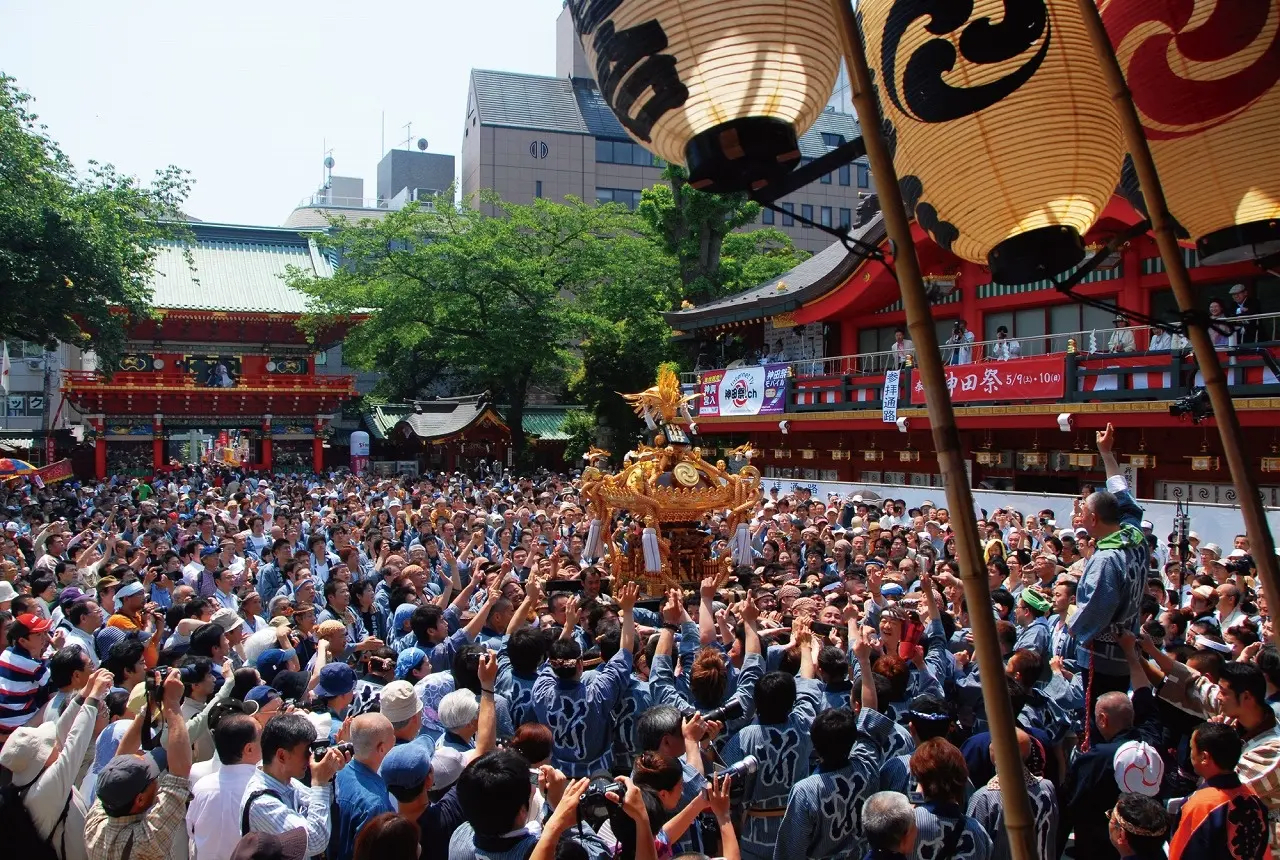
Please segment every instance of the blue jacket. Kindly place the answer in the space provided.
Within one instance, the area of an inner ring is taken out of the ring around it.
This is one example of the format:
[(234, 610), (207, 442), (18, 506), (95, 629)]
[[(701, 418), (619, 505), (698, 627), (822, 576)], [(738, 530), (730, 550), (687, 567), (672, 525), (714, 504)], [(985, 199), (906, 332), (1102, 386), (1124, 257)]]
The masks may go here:
[(335, 777), (335, 798), (334, 809), (337, 815), (332, 822), (328, 856), (337, 860), (353, 857), (356, 834), (367, 822), (381, 813), (394, 811), (385, 783), (380, 776), (358, 761), (352, 759)]

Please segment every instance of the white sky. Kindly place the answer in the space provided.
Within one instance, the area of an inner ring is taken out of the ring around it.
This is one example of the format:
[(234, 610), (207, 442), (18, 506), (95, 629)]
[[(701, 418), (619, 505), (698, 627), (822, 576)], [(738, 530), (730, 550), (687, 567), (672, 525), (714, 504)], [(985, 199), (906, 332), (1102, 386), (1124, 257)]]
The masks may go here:
[(53, 137), (78, 166), (93, 158), (144, 178), (171, 163), (191, 170), (196, 183), (185, 210), (201, 220), (256, 225), (280, 225), (299, 200), (315, 191), (322, 180), (323, 147), (332, 148), (336, 175), (364, 177), (366, 198), (375, 196), (384, 109), (387, 147), (403, 146), (405, 122), (412, 122), (412, 138), (427, 137), (430, 151), (460, 156), (469, 71), (472, 67), (554, 75), (554, 26), (562, 0), (357, 0), (224, 0), (218, 3), (141, 0), (5, 0), (0, 5), (0, 69), (36, 98), (35, 109)]

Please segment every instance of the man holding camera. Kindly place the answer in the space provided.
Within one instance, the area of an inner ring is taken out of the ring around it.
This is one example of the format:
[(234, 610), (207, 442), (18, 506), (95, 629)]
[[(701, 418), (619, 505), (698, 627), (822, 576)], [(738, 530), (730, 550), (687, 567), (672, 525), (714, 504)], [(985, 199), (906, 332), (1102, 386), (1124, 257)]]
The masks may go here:
[[(316, 728), (304, 715), (291, 713), (275, 717), (263, 728), (261, 740), (262, 766), (249, 780), (242, 805), (241, 832), (283, 833), (298, 827), (304, 828), (307, 834), (307, 856), (312, 857), (325, 851), (329, 843), (331, 826), (330, 813), (331, 796), (330, 784), (336, 774), (351, 758), (351, 753), (340, 745), (330, 746), (313, 759), (311, 749), (317, 738)], [(310, 788), (301, 782), (309, 767), (311, 774)]]

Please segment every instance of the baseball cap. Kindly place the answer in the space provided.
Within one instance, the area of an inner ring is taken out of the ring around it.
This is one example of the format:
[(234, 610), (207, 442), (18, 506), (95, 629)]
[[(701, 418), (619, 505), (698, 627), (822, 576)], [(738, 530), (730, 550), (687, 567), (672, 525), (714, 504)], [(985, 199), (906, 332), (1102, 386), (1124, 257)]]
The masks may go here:
[(297, 656), (295, 649), (270, 648), (261, 653), (257, 658), (254, 665), (267, 683), (271, 683), (280, 672), (288, 665), (289, 661)]
[(115, 595), (117, 601), (138, 595), (143, 594), (145, 590), (141, 582), (136, 580), (120, 587), (117, 591)]
[(244, 624), (243, 620), (236, 611), (230, 608), (224, 607), (216, 612), (211, 619), (211, 623), (215, 624), (222, 628), (225, 632), (229, 632)]
[(135, 800), (160, 774), (160, 768), (151, 756), (117, 755), (99, 773), (96, 783), (96, 796), (109, 816), (120, 816), (128, 814)]
[(266, 684), (261, 684), (251, 689), (245, 694), (244, 701), (254, 703), (257, 707), (260, 710), (272, 701), (282, 698), (280, 692), (273, 687)]
[[(325, 666), (320, 670), (318, 682), (314, 689), (315, 695), (325, 698), (330, 698), (351, 693), (355, 686), (356, 678), (353, 669), (345, 663), (332, 663)], [(446, 726), (446, 728), (453, 728), (457, 726)], [(465, 725), (465, 721), (458, 724)]]
[(1214, 588), (1208, 585), (1200, 585), (1193, 589), (1192, 595), (1198, 596), (1208, 601), (1212, 601), (1216, 595), (1216, 592)]
[(282, 698), (289, 700), (300, 700), (304, 698), (310, 678), (306, 671), (281, 671), (272, 682), (272, 686), (281, 693)]
[(307, 853), (307, 833), (304, 828), (298, 827), (279, 834), (252, 831), (242, 836), (230, 856), (230, 860), (305, 860)]
[(410, 719), (417, 713), (421, 712), (423, 708), (422, 702), (411, 684), (404, 680), (397, 680), (388, 683), (383, 688), (380, 695), (380, 713), (393, 723), (400, 723)]
[(51, 621), (31, 613), (26, 613), (17, 617), (16, 621), (27, 629), (31, 633), (40, 633), (47, 632), (52, 625)]
[(421, 787), (432, 771), (432, 761), (431, 752), (425, 745), (417, 743), (398, 744), (385, 756), (378, 773), (388, 787), (411, 788)]
[(63, 589), (59, 594), (56, 603), (62, 604), (78, 600), (85, 596), (85, 593), (77, 587), (72, 586)]
[(413, 646), (401, 652), (397, 659), (395, 673), (397, 679), (402, 680), (408, 678), (414, 670), (418, 668), (427, 656), (424, 650)]
[(202, 559), (208, 556), (216, 554), (221, 550), (217, 547), (202, 547), (200, 554), (200, 558)]

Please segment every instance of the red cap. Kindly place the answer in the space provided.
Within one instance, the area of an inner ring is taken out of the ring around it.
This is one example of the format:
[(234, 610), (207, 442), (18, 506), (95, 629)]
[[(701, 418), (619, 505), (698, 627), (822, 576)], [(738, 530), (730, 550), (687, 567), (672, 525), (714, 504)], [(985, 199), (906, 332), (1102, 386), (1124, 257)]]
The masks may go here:
[(32, 633), (41, 633), (46, 632), (51, 628), (52, 624), (50, 620), (43, 618), (32, 613), (27, 613), (19, 616), (16, 620), (25, 627)]

